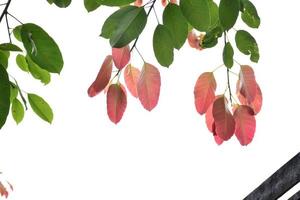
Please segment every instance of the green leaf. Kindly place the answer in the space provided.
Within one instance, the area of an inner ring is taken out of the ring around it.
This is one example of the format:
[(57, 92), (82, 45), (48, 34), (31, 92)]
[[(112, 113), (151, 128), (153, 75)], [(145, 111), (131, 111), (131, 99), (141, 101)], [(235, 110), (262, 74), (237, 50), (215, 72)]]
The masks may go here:
[(246, 55), (250, 55), (250, 60), (253, 62), (258, 62), (260, 57), (259, 50), (257, 43), (255, 39), (251, 34), (246, 31), (242, 30), (238, 30), (235, 36), (235, 39), (237, 47), (240, 51), (241, 52)]
[(209, 28), (211, 24), (211, 16), (210, 11), (209, 4), (208, 0), (181, 0), (180, 3), (180, 7), (182, 11), (183, 14), (189, 23), (195, 28), (200, 31), (207, 31)]
[(258, 28), (260, 25), (260, 18), (254, 5), (248, 0), (241, 0), (242, 8), (242, 19), (249, 27), (254, 28)]
[(17, 65), (21, 70), (25, 72), (29, 72), (28, 66), (25, 56), (24, 56), (20, 54), (19, 53), (16, 57), (16, 61)]
[(97, 9), (101, 4), (96, 2), (96, 0), (84, 0), (84, 5), (87, 11), (90, 12), (91, 12)]
[(165, 26), (169, 29), (171, 36), (173, 40), (174, 47), (177, 49), (181, 48), (185, 42), (188, 34), (188, 25), (186, 20), (182, 14), (180, 7), (178, 5), (171, 3), (169, 3), (166, 7), (163, 13), (163, 22)]
[(227, 30), (228, 30), (233, 27), (236, 22), (237, 19), (239, 14), (240, 4), (240, 0), (222, 0), (220, 1), (219, 10), (219, 14), (220, 22), (224, 29)]
[(122, 6), (127, 5), (135, 1), (136, 0), (94, 0), (101, 5), (112, 6)]
[(155, 30), (153, 38), (153, 47), (155, 55), (159, 63), (163, 66), (167, 67), (171, 65), (173, 61), (174, 54), (173, 53), (173, 42), (171, 38), (171, 35), (167, 27), (163, 25), (158, 25)]
[(35, 79), (39, 80), (46, 85), (50, 83), (51, 79), (51, 76), (49, 72), (45, 70), (40, 67), (30, 59), (27, 55), (26, 60), (28, 68), (28, 69), (31, 74)]
[(12, 113), (13, 118), (18, 125), (22, 120), (23, 120), (24, 116), (25, 113), (24, 108), (21, 102), (16, 98), (15, 98), (12, 103), (11, 111)]
[(9, 54), (8, 54), (4, 51), (0, 50), (0, 65), (2, 65), (6, 70), (8, 66), (8, 64)]
[(47, 102), (41, 97), (35, 94), (28, 94), (28, 97), (29, 103), (34, 112), (42, 119), (47, 122), (51, 124), (53, 120), (53, 112), (51, 108)]
[(71, 4), (71, 0), (47, 0), (50, 4), (54, 3), (55, 5), (61, 8), (65, 8), (69, 6)]
[(135, 7), (134, 9), (124, 14), (124, 15), (119, 22), (116, 29), (112, 34), (110, 41), (111, 46), (116, 48), (120, 48), (125, 46), (138, 37), (143, 30), (146, 24), (147, 20), (147, 16), (145, 11), (143, 7)]
[(10, 102), (12, 102), (18, 95), (19, 91), (17, 87), (14, 83), (10, 82)]
[(233, 61), (234, 51), (232, 45), (231, 46), (230, 42), (227, 42), (224, 47), (223, 54), (223, 61), (226, 67), (230, 69), (233, 65)]
[(2, 43), (4, 44), (0, 44), (0, 50), (7, 51), (17, 51), (22, 52), (22, 49), (15, 45), (11, 43)]
[(210, 13), (210, 23), (211, 21), (209, 29), (210, 30), (214, 28), (219, 25), (220, 21), (219, 23), (219, 9), (217, 4), (212, 0), (208, 0), (209, 9)]
[(10, 83), (6, 69), (0, 64), (0, 103), (0, 129), (3, 127), (6, 121), (7, 117), (9, 113), (10, 103)]
[(111, 37), (113, 33), (117, 28), (121, 19), (129, 12), (137, 8), (134, 6), (127, 6), (122, 8), (121, 8), (108, 17), (104, 23), (104, 24), (102, 27), (102, 31), (100, 36), (101, 36), (107, 39), (111, 38)]
[(20, 26), (16, 26), (13, 30), (13, 34), (16, 39), (21, 42), (22, 42), (21, 35), (21, 31), (22, 25), (18, 25)]
[(30, 58), (38, 65), (49, 72), (56, 73), (60, 73), (63, 67), (63, 59), (62, 55), (58, 46), (52, 38), (40, 27), (34, 24), (29, 23), (22, 25), (21, 36), (25, 48)]
[(202, 45), (200, 45), (204, 48), (210, 48), (214, 47), (218, 43), (218, 39), (223, 35), (223, 29), (219, 26), (216, 27), (210, 31), (206, 33), (202, 42)]

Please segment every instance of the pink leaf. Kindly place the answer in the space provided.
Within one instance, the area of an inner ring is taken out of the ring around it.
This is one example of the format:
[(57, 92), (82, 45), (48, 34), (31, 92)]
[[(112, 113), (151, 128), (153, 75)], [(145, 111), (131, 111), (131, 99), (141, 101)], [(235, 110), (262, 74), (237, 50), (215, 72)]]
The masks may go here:
[(212, 72), (205, 72), (199, 77), (194, 88), (194, 92), (195, 104), (197, 110), (201, 115), (205, 113), (210, 105), (211, 105), (215, 98), (216, 82), (214, 76)]
[(215, 128), (213, 115), (212, 110), (213, 112), (213, 104), (211, 104), (207, 110), (205, 116), (206, 120), (206, 124), (209, 131), (213, 133), (214, 133), (215, 129), (214, 131)]
[(129, 45), (126, 46), (121, 48), (112, 48), (112, 55), (114, 63), (117, 68), (121, 70), (122, 69), (127, 65), (130, 60), (131, 55)]
[(110, 86), (107, 93), (107, 113), (111, 121), (116, 124), (121, 120), (126, 109), (127, 105), (127, 98), (125, 90), (124, 92), (124, 88), (120, 83), (118, 84), (114, 84), (110, 85)]
[(131, 65), (129, 65), (125, 68), (124, 75), (124, 79), (127, 87), (130, 92), (134, 97), (138, 98), (137, 86), (140, 75), (140, 70), (136, 68)]
[(202, 47), (200, 46), (201, 40), (199, 36), (198, 37), (194, 31), (190, 31), (187, 38), (189, 45), (193, 48), (200, 50), (202, 50)]
[(256, 127), (256, 121), (254, 115), (253, 117), (254, 112), (253, 111), (249, 106), (241, 105), (235, 110), (234, 114), (234, 118), (236, 123), (235, 134), (241, 145), (248, 145), (252, 140), (253, 139)]
[(219, 135), (215, 135), (214, 138), (215, 142), (219, 145), (220, 145), (225, 141), (218, 136)]
[(254, 102), (253, 101), (256, 95), (257, 88), (257, 84), (255, 79), (255, 75), (253, 70), (250, 66), (244, 65), (241, 66), (240, 77), (240, 84), (238, 89), (239, 89), (241, 94), (247, 98), (248, 103)]
[(0, 183), (0, 194), (1, 196), (5, 196), (7, 198), (9, 194), (7, 190), (3, 184), (2, 183), (1, 181)]
[(135, 6), (140, 7), (143, 5), (143, 0), (136, 0), (134, 3)]
[(112, 55), (111, 57), (110, 55), (106, 57), (95, 80), (89, 88), (88, 91), (88, 95), (91, 97), (93, 97), (100, 93), (107, 85), (109, 82), (111, 77), (112, 71)]
[(145, 63), (142, 70), (137, 86), (138, 96), (141, 103), (146, 110), (150, 111), (157, 105), (159, 98), (160, 92), (161, 80), (160, 73), (156, 67), (148, 63)]
[(235, 122), (233, 117), (227, 106), (227, 100), (224, 96), (220, 96), (222, 97), (218, 97), (214, 102), (213, 107), (213, 115), (215, 122), (215, 133), (222, 139), (226, 141), (230, 139), (233, 135), (235, 130)]
[(258, 84), (257, 83), (257, 88), (256, 95), (253, 101), (249, 104), (245, 96), (244, 96), (239, 92), (241, 91), (237, 91), (237, 95), (241, 103), (241, 104), (250, 106), (253, 110), (255, 114), (255, 115), (259, 113), (261, 111), (263, 99), (262, 93), (260, 88)]
[(167, 0), (161, 0), (162, 5), (165, 7), (167, 4)]

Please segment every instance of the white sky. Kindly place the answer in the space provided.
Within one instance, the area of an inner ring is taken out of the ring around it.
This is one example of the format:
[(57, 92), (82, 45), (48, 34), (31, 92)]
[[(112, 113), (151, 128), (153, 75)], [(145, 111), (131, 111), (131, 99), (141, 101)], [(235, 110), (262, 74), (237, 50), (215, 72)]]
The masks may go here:
[[(137, 45), (146, 60), (160, 68), (162, 79), (161, 95), (158, 107), (149, 113), (143, 109), (138, 100), (129, 96), (127, 109), (122, 122), (116, 126), (110, 122), (106, 114), (105, 96), (102, 94), (92, 99), (87, 96), (86, 90), (94, 79), (105, 56), (110, 53), (109, 42), (98, 37), (104, 20), (114, 9), (102, 8), (88, 15), (83, 6), (83, 0), (75, 0), (69, 8), (64, 10), (48, 5), (46, 0), (14, 0), (9, 11), (25, 22), (31, 22), (41, 25), (59, 44), (64, 55), (65, 65), (61, 76), (54, 76), (51, 84), (45, 87), (19, 70), (11, 59), (9, 73), (14, 75), (23, 89), (43, 96), (51, 105), (55, 113), (55, 119), (51, 126), (38, 119), (32, 112), (28, 111), (22, 124), (17, 127), (10, 116), (0, 135), (0, 171), (4, 172), (3, 178), (8, 179), (16, 189), (8, 199), (17, 200), (25, 199), (38, 200), (68, 199), (109, 200), (128, 199), (132, 200), (231, 199), (242, 199), (282, 165), (299, 151), (300, 135), (298, 130), (300, 107), (298, 103), (300, 78), (299, 58), (300, 34), (297, 24), (300, 14), (298, 10), (300, 2), (295, 0), (285, 4), (281, 1), (253, 1), (259, 11), (262, 22), (260, 30), (246, 29), (256, 37), (260, 47), (261, 57), (259, 64), (251, 64), (249, 59), (236, 51), (236, 58), (240, 63), (252, 65), (264, 96), (264, 104), (262, 112), (257, 116), (257, 130), (253, 142), (247, 147), (241, 147), (235, 137), (218, 148), (205, 125), (205, 119), (197, 114), (194, 106), (193, 89), (198, 76), (205, 71), (210, 71), (222, 63), (221, 55), (223, 42), (216, 48), (200, 52), (189, 48), (187, 44), (180, 52), (176, 52), (175, 63), (168, 69), (164, 69), (157, 64), (152, 49), (152, 36), (156, 23), (154, 15), (149, 18), (150, 23)], [(219, 91), (225, 91), (225, 70), (218, 70)], [(131, 63), (138, 67), (143, 63), (135, 52)], [(1, 31), (1, 42), (5, 42), (6, 31)], [(247, 28), (241, 22), (235, 28)], [(234, 42), (234, 30), (228, 35)], [(161, 13), (161, 6), (157, 5), (157, 12)], [(233, 69), (238, 71), (238, 65)]]

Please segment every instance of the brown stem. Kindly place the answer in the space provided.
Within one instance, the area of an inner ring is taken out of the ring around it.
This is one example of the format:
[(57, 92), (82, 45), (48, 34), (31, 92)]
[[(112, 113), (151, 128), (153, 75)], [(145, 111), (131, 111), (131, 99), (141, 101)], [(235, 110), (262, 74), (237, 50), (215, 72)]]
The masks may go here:
[(11, 2), (11, 0), (8, 0), (4, 9), (0, 17), (0, 23), (1, 23), (5, 15), (6, 15)]

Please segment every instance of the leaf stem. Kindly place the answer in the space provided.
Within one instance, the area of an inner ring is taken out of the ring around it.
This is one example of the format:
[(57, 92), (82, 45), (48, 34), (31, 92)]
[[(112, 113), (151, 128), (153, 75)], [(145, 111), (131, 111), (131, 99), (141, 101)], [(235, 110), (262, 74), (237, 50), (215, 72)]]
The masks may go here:
[(0, 16), (0, 23), (1, 23), (5, 15), (6, 15), (11, 2), (11, 0), (8, 0), (3, 11)]

